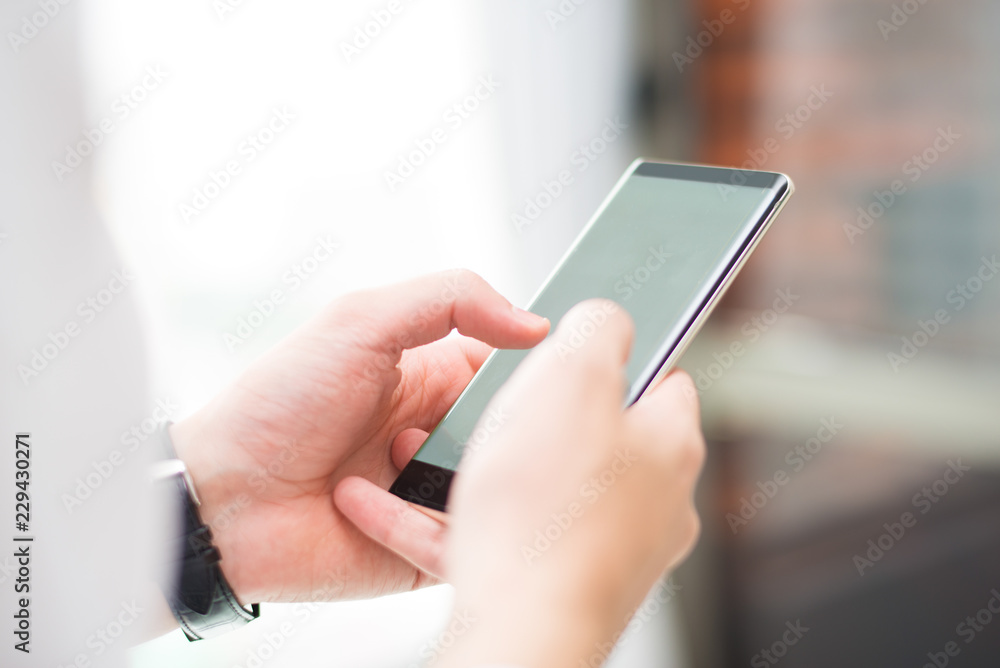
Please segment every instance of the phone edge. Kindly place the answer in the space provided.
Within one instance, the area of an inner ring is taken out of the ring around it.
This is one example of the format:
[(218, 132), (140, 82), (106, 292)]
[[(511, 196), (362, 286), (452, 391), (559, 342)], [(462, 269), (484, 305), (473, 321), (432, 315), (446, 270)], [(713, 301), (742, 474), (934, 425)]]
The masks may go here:
[(757, 231), (727, 272), (720, 280), (715, 290), (705, 301), (703, 306), (676, 345), (670, 349), (663, 362), (644, 387), (629, 404), (634, 403), (672, 369), (704, 325), (762, 240), (795, 191), (794, 183), (788, 175), (778, 172), (768, 172), (785, 179), (785, 191), (773, 205), (770, 212), (759, 226)]

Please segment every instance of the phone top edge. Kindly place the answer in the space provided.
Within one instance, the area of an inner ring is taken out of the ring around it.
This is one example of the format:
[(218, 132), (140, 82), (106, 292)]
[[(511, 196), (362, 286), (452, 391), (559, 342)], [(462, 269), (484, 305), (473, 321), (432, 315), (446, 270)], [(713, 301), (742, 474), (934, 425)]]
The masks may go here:
[(743, 170), (691, 163), (663, 162), (639, 157), (633, 160), (598, 207), (548, 274), (528, 302), (526, 308), (530, 309), (545, 288), (593, 225), (597, 221), (628, 179), (636, 175), (643, 176), (642, 170), (648, 166), (691, 168), (695, 171), (684, 176), (679, 172), (673, 176), (657, 175), (658, 178), (671, 178), (723, 184), (725, 182), (712, 179), (693, 178), (695, 174), (715, 174), (717, 179), (725, 175), (741, 172), (756, 175), (756, 179), (763, 178), (769, 182), (762, 185), (754, 183), (733, 184), (732, 187), (744, 186), (776, 188), (783, 183), (790, 191), (794, 190), (791, 179), (782, 173)]
[(789, 196), (795, 193), (796, 189), (794, 182), (791, 177), (784, 173), (777, 173), (786, 180), (786, 187), (788, 191), (787, 195)]
[(724, 166), (682, 162), (667, 162), (638, 157), (631, 165), (628, 173), (640, 176), (700, 181), (735, 187), (741, 186), (777, 188), (783, 185), (794, 191), (794, 186), (790, 177), (784, 173), (758, 170), (750, 170)]

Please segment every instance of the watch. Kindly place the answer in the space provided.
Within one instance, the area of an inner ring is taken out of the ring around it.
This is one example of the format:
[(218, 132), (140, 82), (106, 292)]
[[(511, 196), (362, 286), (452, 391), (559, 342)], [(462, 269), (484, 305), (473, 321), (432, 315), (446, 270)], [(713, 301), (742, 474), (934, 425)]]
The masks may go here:
[(222, 557), (214, 544), (211, 529), (203, 523), (199, 513), (200, 502), (185, 463), (177, 457), (170, 440), (168, 422), (162, 426), (158, 434), (164, 458), (152, 465), (151, 478), (156, 484), (166, 486), (169, 494), (182, 509), (183, 517), (180, 534), (167, 541), (174, 577), (171, 583), (164, 587), (164, 593), (172, 611), (189, 641), (215, 637), (245, 625), (259, 616), (259, 604), (251, 604), (248, 609), (240, 603), (225, 578), (219, 565)]

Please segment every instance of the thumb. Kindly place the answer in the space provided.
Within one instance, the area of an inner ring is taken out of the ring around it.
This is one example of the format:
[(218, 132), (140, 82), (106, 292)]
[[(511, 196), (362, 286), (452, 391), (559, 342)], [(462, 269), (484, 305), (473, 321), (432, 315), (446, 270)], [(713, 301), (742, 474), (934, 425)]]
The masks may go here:
[(334, 490), (334, 502), (338, 509), (365, 535), (409, 562), (419, 570), (437, 579), (443, 578), (443, 556), (446, 527), (442, 523), (415, 509), (407, 502), (393, 495), (364, 478), (348, 477), (341, 481)]

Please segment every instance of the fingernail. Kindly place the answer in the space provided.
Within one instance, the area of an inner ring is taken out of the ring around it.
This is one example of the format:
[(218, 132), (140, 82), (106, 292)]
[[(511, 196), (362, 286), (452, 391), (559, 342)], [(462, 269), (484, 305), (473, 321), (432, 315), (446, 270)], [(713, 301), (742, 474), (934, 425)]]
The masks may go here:
[(533, 326), (537, 326), (542, 323), (547, 321), (547, 319), (516, 306), (512, 306), (512, 311), (519, 320), (524, 323)]

